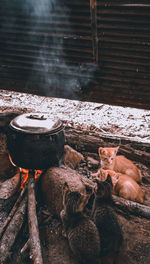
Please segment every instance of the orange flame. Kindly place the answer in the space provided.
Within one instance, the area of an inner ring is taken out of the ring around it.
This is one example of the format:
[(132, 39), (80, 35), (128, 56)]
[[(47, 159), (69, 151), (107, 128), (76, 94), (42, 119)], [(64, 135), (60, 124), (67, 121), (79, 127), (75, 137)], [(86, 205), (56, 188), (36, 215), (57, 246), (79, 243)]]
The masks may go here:
[[(22, 190), (24, 186), (27, 182), (29, 177), (29, 170), (28, 169), (20, 168), (21, 175), (22, 179), (21, 188)], [(41, 174), (43, 172), (40, 170), (35, 170), (35, 179), (37, 180)]]
[[(20, 170), (22, 182), (21, 183), (21, 189), (23, 189), (23, 188), (27, 182), (29, 177), (29, 169), (19, 168)], [(41, 174), (43, 172), (40, 170), (36, 170), (34, 171), (35, 173), (35, 180), (37, 180)], [(9, 157), (11, 164), (12, 162), (12, 165), (16, 167), (16, 166), (12, 160), (11, 156), (10, 155), (9, 153)]]
[(15, 163), (13, 162), (11, 157), (9, 153), (9, 159), (13, 166), (16, 167)]

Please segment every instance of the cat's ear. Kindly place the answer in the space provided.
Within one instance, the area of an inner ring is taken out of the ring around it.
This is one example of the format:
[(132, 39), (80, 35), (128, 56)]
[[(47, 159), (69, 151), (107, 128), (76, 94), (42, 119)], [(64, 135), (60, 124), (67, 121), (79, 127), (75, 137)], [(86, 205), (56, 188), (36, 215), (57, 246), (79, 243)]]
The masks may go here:
[(69, 187), (67, 182), (65, 182), (62, 189), (63, 202), (63, 206), (65, 209), (65, 205), (66, 201), (65, 203), (66, 196), (69, 191)]
[(96, 184), (94, 191), (94, 193), (97, 197), (98, 194), (98, 197), (103, 197), (105, 193), (105, 189), (104, 182), (100, 180), (97, 178), (96, 178), (93, 180), (97, 183)]
[(113, 188), (113, 185), (112, 180), (110, 175), (108, 173), (106, 180), (107, 184), (108, 182)]
[(95, 182), (95, 185), (93, 189), (95, 195), (97, 193), (98, 185), (100, 181), (98, 178), (94, 178), (93, 181), (94, 184)]
[(99, 147), (98, 151), (100, 155), (101, 154), (104, 154), (105, 152), (104, 148), (103, 147)]
[(115, 149), (115, 153), (116, 155), (120, 146), (117, 146)]
[(102, 181), (98, 178), (96, 178), (92, 181), (98, 185), (96, 186), (100, 188), (101, 187), (103, 187), (103, 181)]
[(94, 177), (93, 182), (99, 184), (100, 180), (101, 179), (95, 178)]
[(63, 186), (63, 193), (66, 193), (69, 189), (68, 183), (66, 181)]
[(93, 187), (89, 185), (85, 185), (86, 192), (89, 196), (90, 195), (93, 193)]

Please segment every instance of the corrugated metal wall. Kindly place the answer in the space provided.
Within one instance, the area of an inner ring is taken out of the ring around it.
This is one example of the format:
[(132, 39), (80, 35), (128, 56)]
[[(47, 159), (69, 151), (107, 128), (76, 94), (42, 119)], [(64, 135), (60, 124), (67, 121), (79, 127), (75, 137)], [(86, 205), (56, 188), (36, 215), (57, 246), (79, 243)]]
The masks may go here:
[[(45, 70), (44, 64), (50, 64), (59, 66), (61, 61), (72, 64), (73, 65), (78, 63), (93, 62), (91, 35), (91, 28), (90, 15), (89, 2), (85, 0), (75, 1), (60, 1), (56, 0), (54, 4), (51, 7), (51, 0), (45, 0), (37, 1), (43, 11), (39, 12), (32, 5), (26, 6), (30, 1), (17, 0), (13, 1), (1, 0), (0, 5), (0, 20), (1, 24), (0, 35), (1, 33), (0, 42), (0, 53), (1, 59), (6, 66), (21, 70), (32, 70), (34, 63), (34, 70)], [(34, 4), (35, 0), (31, 0)]]
[(134, 106), (145, 108), (150, 108), (150, 13), (150, 2), (142, 0), (63, 0), (0, 0), (0, 88), (5, 88), (4, 85), (7, 84), (6, 89), (20, 89), (7, 80), (23, 81), (22, 92), (32, 92), (32, 85), (28, 86), (28, 83), (34, 83), (36, 87), (46, 86), (46, 89), (33, 89), (33, 91), (44, 95), (77, 98), (84, 100), (109, 103), (114, 104)]
[(141, 0), (121, 0), (105, 1), (99, 0), (97, 7), (97, 23), (99, 43), (99, 60), (102, 84), (101, 85), (102, 89), (109, 92), (110, 90), (110, 94), (113, 98), (113, 93), (121, 101), (131, 101), (139, 103), (143, 101), (148, 104), (150, 103), (149, 95), (150, 97), (150, 2)]

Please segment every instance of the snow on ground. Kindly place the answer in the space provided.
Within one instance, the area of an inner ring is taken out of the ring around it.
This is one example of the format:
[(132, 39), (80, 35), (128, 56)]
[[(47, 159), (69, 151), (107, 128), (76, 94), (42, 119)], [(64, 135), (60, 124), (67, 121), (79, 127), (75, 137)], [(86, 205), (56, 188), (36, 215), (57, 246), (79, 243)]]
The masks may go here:
[(29, 94), (14, 92), (10, 91), (0, 90), (0, 110), (1, 112), (10, 108), (15, 108), (30, 109), (35, 112), (49, 112), (50, 114), (57, 115), (58, 117), (69, 125), (76, 128), (80, 127), (94, 131), (99, 131), (104, 134), (130, 137), (143, 142), (150, 143), (150, 110), (138, 109), (134, 108), (114, 106), (103, 104), (87, 102), (76, 101), (65, 99), (53, 98), (40, 96)]

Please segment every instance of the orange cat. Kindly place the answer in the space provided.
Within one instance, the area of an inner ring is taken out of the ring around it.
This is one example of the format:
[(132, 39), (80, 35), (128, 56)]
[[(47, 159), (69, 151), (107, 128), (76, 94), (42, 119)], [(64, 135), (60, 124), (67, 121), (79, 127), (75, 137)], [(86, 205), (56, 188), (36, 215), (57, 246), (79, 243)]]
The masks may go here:
[(99, 177), (102, 181), (106, 180), (106, 179), (108, 175), (109, 174), (112, 180), (113, 186), (113, 193), (119, 196), (133, 201), (142, 203), (144, 202), (142, 190), (135, 180), (134, 180), (129, 176), (125, 174), (117, 173), (115, 171), (109, 170), (105, 170), (101, 168), (99, 170)]
[(141, 172), (140, 171), (133, 162), (121, 155), (118, 156), (116, 155), (119, 148), (119, 146), (117, 147), (111, 148), (107, 148), (99, 147), (99, 153), (101, 165), (101, 168), (106, 169), (113, 170), (117, 172), (125, 174), (129, 176), (135, 180), (137, 182), (141, 182), (142, 180)]

